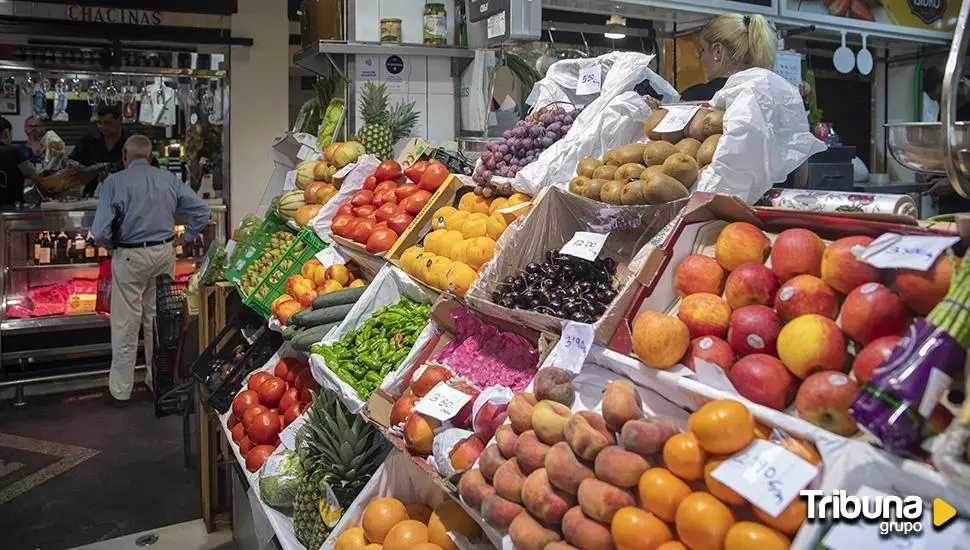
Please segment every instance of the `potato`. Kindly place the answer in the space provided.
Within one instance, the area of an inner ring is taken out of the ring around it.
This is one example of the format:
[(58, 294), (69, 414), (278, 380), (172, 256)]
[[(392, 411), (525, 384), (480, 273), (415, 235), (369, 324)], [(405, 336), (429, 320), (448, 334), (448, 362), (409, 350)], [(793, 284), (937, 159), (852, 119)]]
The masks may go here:
[(706, 138), (697, 152), (696, 159), (698, 165), (705, 166), (711, 163), (722, 134), (717, 133)]
[(587, 157), (578, 162), (576, 173), (579, 176), (590, 178), (597, 167), (604, 165), (603, 162), (595, 158)]
[(626, 163), (619, 167), (615, 172), (614, 179), (626, 182), (632, 179), (640, 178), (639, 177), (645, 169), (645, 167), (638, 163)]
[(650, 204), (661, 204), (687, 197), (689, 193), (688, 189), (679, 181), (665, 174), (654, 174), (647, 180), (643, 191), (647, 202)]
[(688, 137), (677, 142), (675, 146), (678, 151), (687, 154), (696, 159), (698, 149), (699, 149), (702, 143), (700, 140)]
[(661, 139), (661, 135), (657, 133), (653, 132), (653, 130), (663, 119), (666, 115), (668, 111), (662, 108), (655, 111), (648, 118), (644, 125), (644, 134), (650, 139), (655, 141)]
[(596, 168), (593, 173), (592, 178), (597, 179), (611, 180), (616, 179), (615, 174), (617, 170), (616, 166), (608, 164)]

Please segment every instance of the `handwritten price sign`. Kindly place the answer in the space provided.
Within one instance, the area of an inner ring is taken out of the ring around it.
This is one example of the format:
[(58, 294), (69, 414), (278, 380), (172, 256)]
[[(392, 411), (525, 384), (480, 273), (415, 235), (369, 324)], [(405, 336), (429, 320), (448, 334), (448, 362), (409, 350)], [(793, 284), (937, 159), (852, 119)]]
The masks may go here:
[(890, 233), (885, 233), (869, 244), (859, 255), (860, 259), (878, 268), (905, 268), (925, 271), (931, 268), (938, 257), (943, 254), (945, 250), (959, 241), (959, 237), (951, 237), (920, 235), (902, 235)]
[(699, 106), (695, 105), (691, 106), (687, 105), (672, 105), (663, 107), (668, 111), (663, 119), (654, 129), (655, 132), (661, 133), (678, 132), (684, 129), (699, 109)]
[(315, 254), (315, 258), (321, 263), (324, 268), (328, 268), (333, 265), (338, 264), (345, 264), (350, 260), (335, 246), (328, 246)]
[(581, 68), (578, 77), (578, 81), (576, 91), (577, 95), (587, 95), (598, 94), (601, 90), (602, 85), (601, 80), (601, 67), (597, 63), (589, 66)]
[(437, 384), (430, 392), (417, 402), (413, 410), (444, 422), (456, 416), (463, 406), (471, 400), (472, 396), (458, 390), (443, 381)]
[(749, 446), (730, 457), (711, 473), (713, 478), (723, 483), (760, 509), (776, 518), (818, 474), (818, 468), (784, 448), (778, 445), (756, 438)]
[(575, 233), (573, 237), (561, 248), (560, 253), (570, 255), (591, 261), (595, 260), (602, 249), (609, 234), (601, 234), (581, 231)]
[(595, 333), (593, 325), (571, 321), (565, 321), (559, 343), (556, 350), (556, 366), (574, 374), (579, 374), (581, 371), (595, 338)]

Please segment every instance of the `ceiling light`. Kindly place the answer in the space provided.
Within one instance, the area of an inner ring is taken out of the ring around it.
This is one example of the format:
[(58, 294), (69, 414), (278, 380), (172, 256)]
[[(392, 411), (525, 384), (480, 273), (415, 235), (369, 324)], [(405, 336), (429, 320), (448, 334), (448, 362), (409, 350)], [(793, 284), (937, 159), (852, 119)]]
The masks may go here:
[(604, 33), (604, 37), (614, 40), (622, 39), (626, 37), (626, 21), (624, 18), (617, 15), (613, 15), (606, 22), (607, 31)]

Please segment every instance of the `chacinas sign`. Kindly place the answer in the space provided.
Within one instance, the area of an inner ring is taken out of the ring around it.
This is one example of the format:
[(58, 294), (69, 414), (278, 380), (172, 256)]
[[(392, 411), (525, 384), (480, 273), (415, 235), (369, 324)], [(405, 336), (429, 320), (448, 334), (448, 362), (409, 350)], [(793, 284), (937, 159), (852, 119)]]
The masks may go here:
[(149, 26), (156, 26), (162, 24), (162, 14), (158, 11), (150, 11), (146, 10), (70, 5), (67, 8), (67, 16), (70, 21)]

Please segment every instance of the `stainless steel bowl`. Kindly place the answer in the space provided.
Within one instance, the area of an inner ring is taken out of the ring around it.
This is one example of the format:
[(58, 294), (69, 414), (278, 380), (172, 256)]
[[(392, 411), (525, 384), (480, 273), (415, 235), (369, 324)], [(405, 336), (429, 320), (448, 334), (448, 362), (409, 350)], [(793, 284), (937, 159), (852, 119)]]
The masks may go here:
[[(889, 148), (892, 155), (900, 164), (912, 170), (941, 175), (946, 175), (946, 170), (944, 162), (944, 141), (941, 122), (918, 122), (916, 123), (900, 123), (886, 124)], [(966, 150), (970, 142), (970, 122), (956, 122), (956, 128), (960, 152), (965, 160), (964, 165), (970, 161), (970, 151)]]

